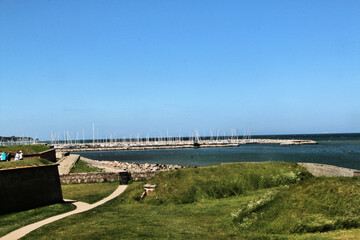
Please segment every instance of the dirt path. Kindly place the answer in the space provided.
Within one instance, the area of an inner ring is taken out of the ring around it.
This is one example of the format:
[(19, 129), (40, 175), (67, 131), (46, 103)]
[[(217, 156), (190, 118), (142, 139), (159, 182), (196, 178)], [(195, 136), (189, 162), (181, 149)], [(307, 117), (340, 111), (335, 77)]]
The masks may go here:
[(65, 200), (65, 202), (70, 202), (74, 204), (77, 208), (74, 210), (66, 213), (51, 217), (35, 223), (31, 224), (28, 225), (16, 230), (0, 238), (0, 240), (13, 240), (18, 239), (35, 230), (40, 227), (53, 222), (59, 220), (68, 216), (87, 211), (105, 203), (108, 201), (113, 199), (121, 194), (127, 187), (127, 185), (119, 185), (119, 186), (112, 194), (105, 198), (93, 204), (90, 204), (82, 202), (70, 200)]

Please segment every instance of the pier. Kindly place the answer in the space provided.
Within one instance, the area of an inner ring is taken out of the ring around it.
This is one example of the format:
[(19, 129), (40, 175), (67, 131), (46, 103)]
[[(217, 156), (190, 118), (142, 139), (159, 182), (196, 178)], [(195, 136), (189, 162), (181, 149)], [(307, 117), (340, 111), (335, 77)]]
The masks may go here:
[(110, 151), (133, 150), (169, 149), (194, 148), (204, 148), (227, 147), (241, 147), (241, 145), (254, 144), (279, 144), (283, 146), (294, 145), (300, 145), (317, 144), (317, 142), (312, 140), (274, 139), (237, 139), (233, 139), (211, 140), (203, 140), (199, 139), (195, 140), (192, 139), (188, 140), (171, 140), (151, 141), (148, 139), (144, 141), (140, 140), (134, 141), (130, 139), (126, 141), (122, 141), (118, 142), (114, 141), (110, 142), (105, 142), (81, 143), (51, 144), (55, 149), (60, 152), (71, 152), (94, 151)]

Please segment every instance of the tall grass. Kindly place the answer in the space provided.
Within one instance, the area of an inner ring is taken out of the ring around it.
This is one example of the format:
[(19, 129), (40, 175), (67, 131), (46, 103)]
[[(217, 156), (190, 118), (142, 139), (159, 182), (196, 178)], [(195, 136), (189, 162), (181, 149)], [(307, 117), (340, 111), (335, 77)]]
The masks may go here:
[(94, 167), (90, 165), (84, 161), (80, 160), (78, 160), (75, 165), (71, 170), (70, 173), (79, 173), (96, 172), (103, 172), (103, 170), (99, 168), (95, 167)]
[(269, 163), (238, 163), (192, 169), (184, 169), (180, 171), (175, 171), (165, 172), (152, 179), (149, 183), (157, 185), (156, 191), (143, 200), (139, 199), (143, 190), (141, 185), (128, 194), (128, 202), (134, 201), (152, 204), (158, 204), (171, 203), (180, 204), (197, 202), (202, 200), (226, 198), (239, 195), (259, 189), (275, 187), (288, 184), (292, 184), (307, 178), (311, 176), (305, 169), (293, 163), (267, 162)]
[[(273, 199), (263, 208), (255, 209), (245, 216), (238, 218), (234, 217), (234, 221), (242, 231), (247, 230), (253, 232), (292, 234), (293, 233), (307, 233), (324, 232), (341, 229), (348, 229), (360, 227), (360, 178), (313, 178), (299, 184), (294, 185), (285, 190), (278, 193), (277, 197)], [(241, 212), (246, 212), (246, 207), (239, 210)]]

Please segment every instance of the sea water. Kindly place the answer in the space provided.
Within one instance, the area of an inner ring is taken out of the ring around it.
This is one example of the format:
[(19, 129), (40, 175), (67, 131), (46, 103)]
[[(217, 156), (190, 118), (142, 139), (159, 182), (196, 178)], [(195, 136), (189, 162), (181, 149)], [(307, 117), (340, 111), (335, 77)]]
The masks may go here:
[(205, 148), (184, 149), (144, 150), (102, 151), (76, 152), (84, 157), (96, 160), (103, 160), (142, 163), (175, 164), (181, 165), (202, 166), (214, 165), (229, 162), (257, 162), (272, 161), (295, 162), (300, 162), (321, 163), (360, 170), (360, 134), (318, 134), (316, 135), (281, 135), (255, 136), (252, 138), (290, 139), (315, 140), (320, 144), (314, 145), (299, 145), (281, 146), (278, 144), (255, 144), (241, 145), (237, 147)]

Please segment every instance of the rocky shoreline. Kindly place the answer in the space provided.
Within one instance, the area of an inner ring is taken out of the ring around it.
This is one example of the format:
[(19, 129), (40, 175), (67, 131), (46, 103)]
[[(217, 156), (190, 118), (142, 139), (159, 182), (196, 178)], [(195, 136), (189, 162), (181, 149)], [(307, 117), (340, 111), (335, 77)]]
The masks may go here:
[(145, 163), (143, 164), (126, 162), (114, 161), (104, 161), (94, 160), (82, 157), (81, 156), (80, 160), (84, 161), (93, 166), (102, 169), (106, 172), (121, 172), (125, 171), (130, 172), (152, 172), (167, 171), (185, 168), (196, 168), (196, 166), (185, 166), (175, 165), (167, 164), (169, 165), (159, 164), (153, 164)]

